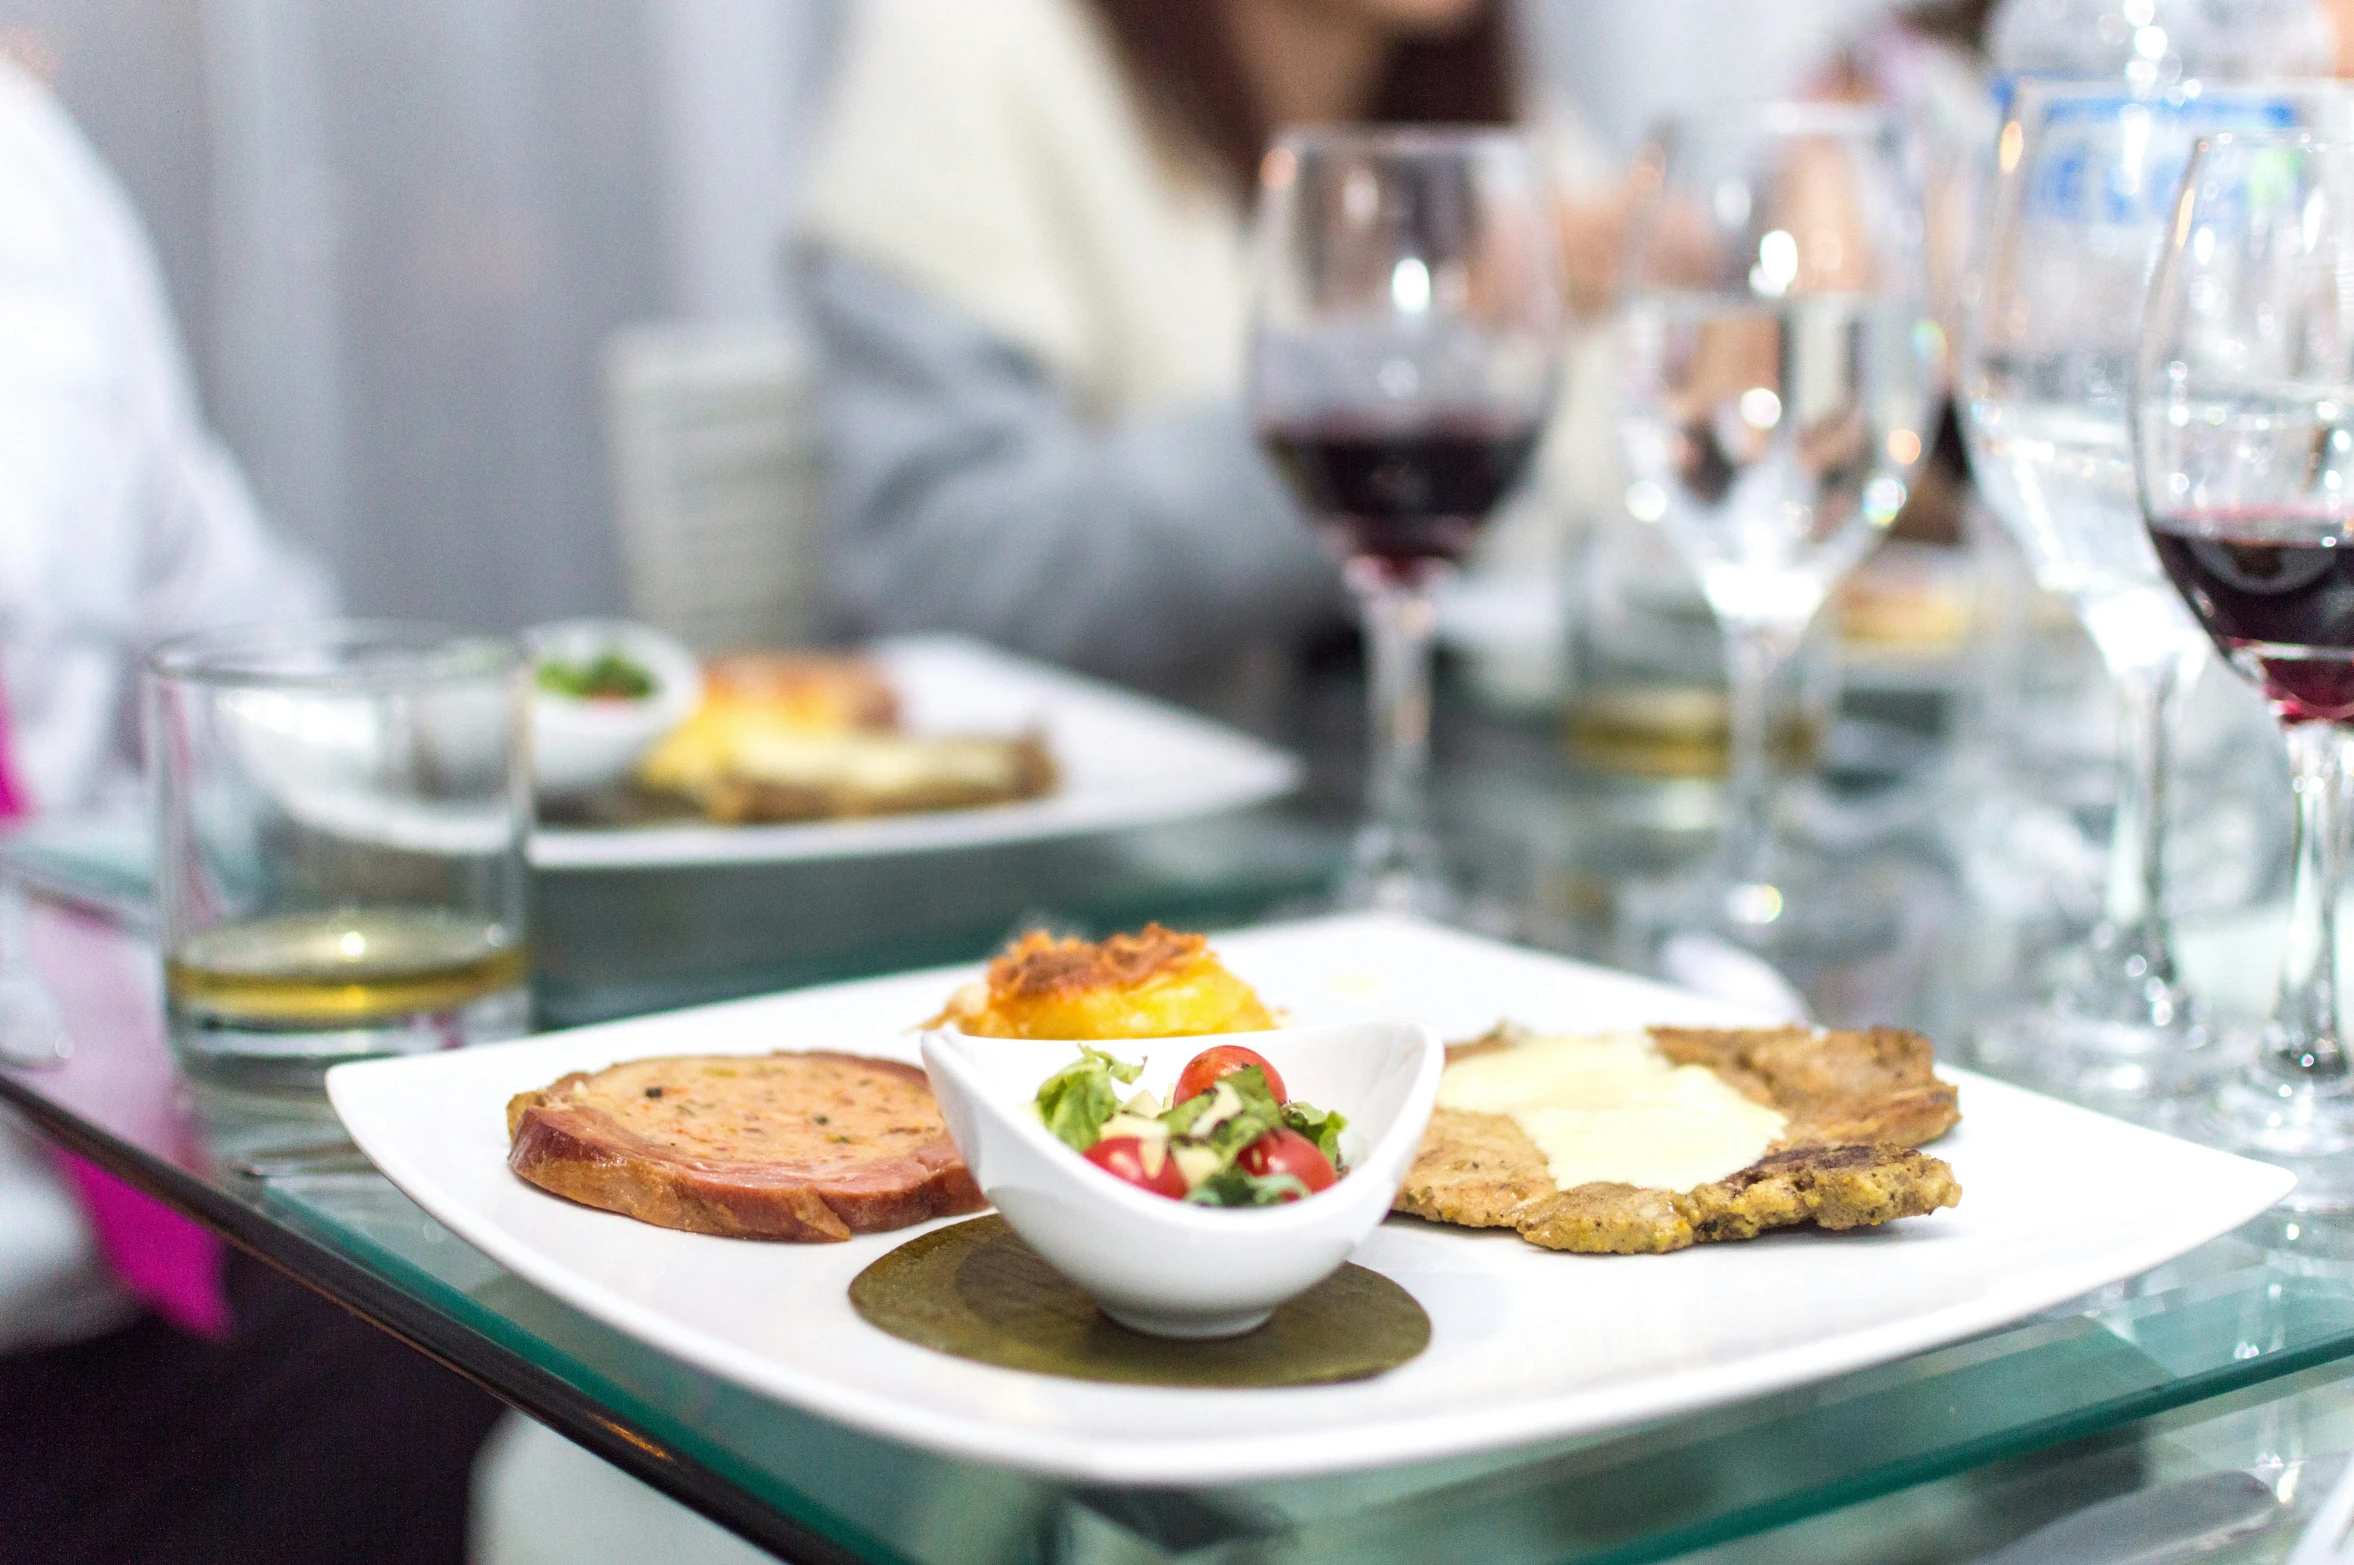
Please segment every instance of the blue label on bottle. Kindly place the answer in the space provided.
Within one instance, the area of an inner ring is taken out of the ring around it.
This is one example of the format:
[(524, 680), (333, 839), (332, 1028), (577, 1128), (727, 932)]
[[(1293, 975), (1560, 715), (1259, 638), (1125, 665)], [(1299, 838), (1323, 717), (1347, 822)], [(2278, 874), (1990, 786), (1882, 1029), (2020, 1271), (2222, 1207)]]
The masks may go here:
[(2296, 103), (2283, 99), (2212, 97), (2139, 98), (2120, 93), (2062, 97), (2049, 102), (2042, 118), (2024, 203), (2029, 216), (2066, 222), (2134, 226), (2165, 222), (2195, 143), (2200, 137), (2227, 132), (2288, 128), (2299, 122)]
[(2013, 71), (1997, 71), (1988, 78), (1988, 91), (1999, 120), (2008, 120), (2020, 88), (2028, 83), (2085, 83), (2089, 84), (2111, 79), (2105, 75), (2090, 75), (2069, 72)]

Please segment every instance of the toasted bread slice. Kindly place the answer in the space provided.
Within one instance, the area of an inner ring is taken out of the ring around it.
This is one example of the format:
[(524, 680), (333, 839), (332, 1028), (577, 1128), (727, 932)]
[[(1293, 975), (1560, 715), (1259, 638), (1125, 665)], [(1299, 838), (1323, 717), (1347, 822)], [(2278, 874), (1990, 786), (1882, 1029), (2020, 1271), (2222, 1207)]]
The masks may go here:
[[(1544, 1154), (1509, 1115), (1437, 1109), (1393, 1207), (1400, 1213), (1463, 1226), (1512, 1228), (1533, 1244), (1581, 1253), (1660, 1254), (1698, 1243), (1747, 1239), (1774, 1227), (1805, 1225), (1834, 1230), (1873, 1225), (1954, 1205), (1961, 1193), (1948, 1164), (1911, 1149), (1948, 1131), (1960, 1119), (1955, 1088), (1935, 1076), (1928, 1040), (1901, 1030), (1652, 1029), (1652, 1042), (1671, 1062), (1707, 1066), (1737, 1090), (1785, 1115), (1785, 1134), (1756, 1164), (1687, 1192), (1602, 1182), (1557, 1189)], [(1449, 1061), (1514, 1045), (1518, 1030), (1504, 1027), (1484, 1038), (1449, 1048)]]
[(508, 1105), (510, 1165), (520, 1177), (554, 1194), (661, 1226), (718, 1235), (824, 1242), (984, 1208), (986, 1204), (949, 1137), (922, 1070), (914, 1065), (841, 1053), (813, 1052), (746, 1056), (685, 1056), (645, 1059), (563, 1077), (545, 1089), (518, 1095)]

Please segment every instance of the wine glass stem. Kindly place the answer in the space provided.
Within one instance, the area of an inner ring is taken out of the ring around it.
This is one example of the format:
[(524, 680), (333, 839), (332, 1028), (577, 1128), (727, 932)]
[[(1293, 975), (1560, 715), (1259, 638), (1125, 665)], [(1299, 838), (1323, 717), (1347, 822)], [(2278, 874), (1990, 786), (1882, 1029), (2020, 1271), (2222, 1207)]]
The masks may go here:
[(2107, 944), (2127, 978), (2142, 984), (2171, 985), (2175, 974), (2163, 905), (2166, 778), (2169, 746), (2178, 694), (2185, 685), (2177, 659), (2117, 670), (2122, 715), (2115, 812), (2113, 818), (2104, 906)]
[(1774, 833), (1772, 815), (1776, 776), (1772, 735), (1775, 695), (1804, 638), (1805, 622), (1724, 620), (1729, 680), (1728, 775), (1726, 810), (1718, 854), (1733, 886), (1770, 884)]
[(2296, 801), (2291, 911), (2279, 997), (2268, 1038), (2273, 1068), (2292, 1078), (2341, 1078), (2349, 1068), (2339, 1027), (2336, 917), (2345, 853), (2348, 729), (2321, 721), (2286, 724)]
[(1357, 597), (1365, 630), (1369, 673), (1371, 755), (1365, 819), (1358, 838), (1353, 873), (1373, 905), (1405, 908), (1435, 869), (1425, 820), (1432, 696), (1432, 643), (1435, 613), (1425, 573), (1413, 568), (1402, 570), (1371, 560), (1356, 560), (1347, 575)]

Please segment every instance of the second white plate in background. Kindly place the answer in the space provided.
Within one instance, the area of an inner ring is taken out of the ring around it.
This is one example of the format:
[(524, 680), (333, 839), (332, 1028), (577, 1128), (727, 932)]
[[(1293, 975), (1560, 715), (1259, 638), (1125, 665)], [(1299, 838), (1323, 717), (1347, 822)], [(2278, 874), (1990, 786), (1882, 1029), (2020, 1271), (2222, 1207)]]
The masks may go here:
[(1298, 786), (1302, 768), (1288, 753), (1172, 706), (958, 637), (917, 637), (879, 642), (871, 648), (900, 694), (905, 725), (914, 732), (1014, 734), (1033, 727), (1042, 730), (1061, 777), (1056, 792), (1040, 799), (984, 808), (778, 825), (723, 826), (700, 823), (609, 828), (549, 827), (534, 832), (529, 853), (535, 869), (562, 871), (830, 859), (929, 851), (1083, 834), (1209, 815), (1277, 798)]

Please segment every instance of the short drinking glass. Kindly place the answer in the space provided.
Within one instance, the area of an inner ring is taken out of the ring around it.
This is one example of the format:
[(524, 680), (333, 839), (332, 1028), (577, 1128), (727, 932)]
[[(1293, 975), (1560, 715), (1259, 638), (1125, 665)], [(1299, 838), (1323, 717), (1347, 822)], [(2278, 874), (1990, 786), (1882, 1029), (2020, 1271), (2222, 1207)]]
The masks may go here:
[(530, 820), (526, 671), (513, 644), (412, 625), (325, 622), (214, 631), (164, 644), (150, 657), (145, 690), (146, 743), (157, 829), (159, 906), (170, 1038), (187, 1075), (214, 1093), (262, 1099), (312, 1096), (330, 1064), (517, 1036), (528, 1027), (525, 838)]

